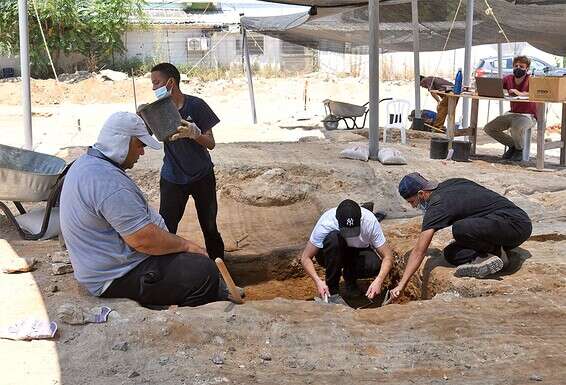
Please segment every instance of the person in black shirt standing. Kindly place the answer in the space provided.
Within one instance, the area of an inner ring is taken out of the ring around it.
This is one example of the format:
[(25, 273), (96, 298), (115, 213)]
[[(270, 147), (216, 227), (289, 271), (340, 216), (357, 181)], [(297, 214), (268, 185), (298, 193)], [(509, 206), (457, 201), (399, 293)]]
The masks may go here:
[(532, 230), (531, 220), (525, 212), (505, 197), (474, 182), (463, 178), (448, 179), (440, 183), (427, 180), (417, 172), (404, 176), (399, 185), (399, 194), (413, 206), (424, 211), (421, 233), (415, 247), (411, 253), (401, 280), (396, 288), (390, 293), (394, 297), (398, 297), (422, 262), (435, 232), (446, 227), (452, 226), (454, 242), (444, 248), (445, 259), (456, 267), (455, 276), (483, 278), (501, 270), (507, 262), (507, 252), (523, 243), (530, 237)]
[(216, 181), (209, 151), (215, 148), (215, 141), (212, 129), (220, 120), (204, 100), (194, 96), (183, 94), (180, 89), (180, 74), (177, 68), (169, 63), (159, 63), (151, 69), (151, 79), (154, 91), (157, 98), (170, 94), (172, 100), (176, 105), (183, 120), (182, 125), (169, 141), (165, 141), (164, 146), (165, 155), (160, 180), (160, 213), (164, 220), (168, 229), (172, 233), (176, 233), (190, 195), (193, 197), (199, 221), (204, 237), (207, 252), (211, 259), (224, 258), (224, 244), (216, 224), (217, 212)]

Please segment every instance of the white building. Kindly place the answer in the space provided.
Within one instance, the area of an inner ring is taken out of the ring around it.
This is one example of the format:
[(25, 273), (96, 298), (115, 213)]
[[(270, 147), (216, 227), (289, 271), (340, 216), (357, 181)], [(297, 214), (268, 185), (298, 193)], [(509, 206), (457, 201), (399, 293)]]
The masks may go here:
[[(143, 28), (134, 22), (131, 29), (127, 33), (124, 40), (126, 48), (125, 56), (129, 59), (135, 58), (145, 61), (159, 62), (166, 61), (177, 65), (186, 64), (215, 68), (242, 64), (242, 37), (239, 27), (240, 14), (255, 16), (295, 12), (297, 7), (284, 7), (250, 1), (232, 2), (201, 2), (170, 1), (164, 2), (152, 1), (146, 6), (147, 26)], [(249, 34), (249, 48), (252, 62), (260, 66), (270, 66), (276, 69), (291, 71), (313, 70), (313, 52), (300, 46), (284, 42), (278, 39), (258, 34)]]

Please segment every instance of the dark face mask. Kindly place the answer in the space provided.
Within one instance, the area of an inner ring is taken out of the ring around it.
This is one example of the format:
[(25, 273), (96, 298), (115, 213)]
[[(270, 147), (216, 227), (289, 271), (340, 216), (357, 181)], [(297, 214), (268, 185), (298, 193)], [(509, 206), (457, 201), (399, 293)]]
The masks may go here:
[(515, 78), (520, 78), (526, 75), (527, 71), (526, 70), (522, 68), (517, 67), (513, 69), (513, 74)]

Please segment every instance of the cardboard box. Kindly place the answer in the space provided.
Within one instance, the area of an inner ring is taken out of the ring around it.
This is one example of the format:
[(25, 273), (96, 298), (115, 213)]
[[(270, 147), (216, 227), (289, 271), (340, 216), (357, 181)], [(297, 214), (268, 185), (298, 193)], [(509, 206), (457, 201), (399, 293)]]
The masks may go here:
[(529, 80), (529, 99), (560, 102), (561, 101), (566, 101), (566, 76), (564, 77), (531, 77)]

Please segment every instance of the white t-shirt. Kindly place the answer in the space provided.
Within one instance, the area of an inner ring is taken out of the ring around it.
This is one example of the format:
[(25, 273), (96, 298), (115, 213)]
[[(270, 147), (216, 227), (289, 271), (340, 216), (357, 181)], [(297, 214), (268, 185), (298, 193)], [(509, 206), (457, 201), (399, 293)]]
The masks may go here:
[[(386, 240), (379, 222), (373, 213), (365, 208), (361, 208), (361, 215), (360, 235), (352, 238), (346, 238), (346, 242), (349, 247), (358, 248), (366, 248), (370, 246), (375, 249), (384, 245)], [(320, 218), (315, 226), (309, 239), (312, 244), (318, 248), (322, 249), (324, 240), (329, 233), (333, 231), (339, 231), (338, 221), (336, 217), (336, 207), (326, 211)]]

